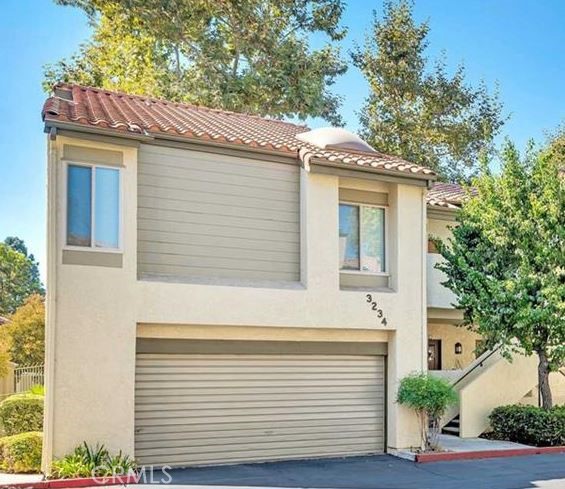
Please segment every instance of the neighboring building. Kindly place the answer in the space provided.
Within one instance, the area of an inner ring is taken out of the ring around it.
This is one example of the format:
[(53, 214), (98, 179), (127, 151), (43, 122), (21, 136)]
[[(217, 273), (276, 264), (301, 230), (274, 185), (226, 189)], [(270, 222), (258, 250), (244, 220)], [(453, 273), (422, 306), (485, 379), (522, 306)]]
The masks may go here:
[(415, 414), (394, 402), (399, 379), (412, 372), (431, 368), (461, 377), (471, 362), (461, 399), (465, 399), (469, 379), (477, 377), (473, 353), (480, 338), (454, 326), (462, 319), (433, 265), (438, 257), (428, 250), (428, 234), (446, 237), (461, 195), (461, 189), (434, 183), (435, 176), (431, 170), (376, 152), (357, 137), (340, 129), (315, 130), (285, 122), (72, 85), (59, 85), (44, 105), (43, 116), (48, 137), (48, 168), (47, 387), (44, 462), (67, 453), (84, 440), (135, 456), (140, 463), (178, 466), (292, 458), (367, 454), (420, 445), (419, 430)]

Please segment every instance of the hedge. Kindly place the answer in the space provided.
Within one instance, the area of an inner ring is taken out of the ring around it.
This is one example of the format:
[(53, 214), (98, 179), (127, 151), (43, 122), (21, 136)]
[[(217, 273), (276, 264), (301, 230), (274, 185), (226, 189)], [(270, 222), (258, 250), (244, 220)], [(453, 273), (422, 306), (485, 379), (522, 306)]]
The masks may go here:
[(541, 447), (546, 446), (565, 446), (565, 406), (557, 406), (549, 410), (534, 406), (520, 405), (509, 405), (495, 408), (489, 416), (494, 438)]
[(43, 436), (41, 432), (28, 432), (0, 438), (0, 470), (11, 473), (39, 473), (41, 469), (42, 440)]
[(6, 435), (13, 435), (26, 432), (35, 431), (42, 431), (43, 427), (43, 414), (44, 396), (32, 393), (23, 393), (10, 396), (0, 403), (0, 422)]

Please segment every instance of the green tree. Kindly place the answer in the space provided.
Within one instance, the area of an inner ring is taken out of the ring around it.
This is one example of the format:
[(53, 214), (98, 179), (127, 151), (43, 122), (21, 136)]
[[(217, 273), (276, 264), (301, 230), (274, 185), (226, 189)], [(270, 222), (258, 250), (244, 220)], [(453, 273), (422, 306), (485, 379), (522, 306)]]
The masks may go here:
[(33, 294), (44, 294), (44, 290), (39, 275), (38, 265), (33, 255), (28, 255), (26, 246), (21, 239), (13, 237), (9, 237), (2, 243), (0, 243), (0, 315), (5, 315), (13, 313), (19, 306), (23, 304), (27, 297)]
[(438, 446), (441, 419), (448, 407), (456, 403), (458, 399), (457, 394), (448, 381), (425, 373), (414, 373), (403, 378), (400, 383), (397, 395), (397, 402), (414, 410), (418, 417), (420, 425), (422, 442), (426, 450), (436, 450)]
[(561, 155), (552, 150), (534, 152), (531, 147), (523, 158), (511, 143), (507, 143), (502, 154), (502, 167), (499, 175), (492, 174), (485, 165), (480, 177), (473, 181), (474, 190), (457, 215), (457, 225), (447, 243), (437, 242), (438, 249), (446, 261), (437, 267), (447, 274), (446, 285), (458, 296), (458, 305), (464, 312), (465, 324), (482, 335), (489, 349), (499, 345), (502, 353), (509, 358), (513, 352), (539, 356), (538, 376), (543, 405), (547, 409), (553, 405), (548, 375), (565, 364), (565, 178), (559, 174), (565, 163), (565, 153), (562, 146)]
[(483, 82), (475, 89), (465, 79), (465, 69), (461, 64), (452, 76), (448, 74), (445, 58), (440, 59), (429, 65), (425, 52), (428, 45), (429, 24), (425, 22), (421, 24), (414, 22), (413, 5), (410, 0), (389, 1), (385, 2), (382, 20), (375, 11), (372, 29), (363, 46), (357, 46), (352, 53), (353, 64), (361, 70), (369, 84), (370, 94), (360, 113), (360, 120), (363, 137), (379, 151), (400, 156), (408, 160), (434, 169), (445, 179), (455, 181), (469, 178), (476, 171), (479, 155), (491, 153), (494, 138), (498, 133), (504, 121), (501, 115), (502, 107), (497, 94), (491, 95)]
[[(85, 10), (94, 28), (93, 38), (81, 46), (77, 55), (46, 67), (44, 87), (49, 88), (57, 81), (74, 82), (213, 107), (276, 117), (322, 117), (336, 124), (343, 123), (337, 111), (342, 100), (329, 90), (336, 78), (347, 70), (335, 44), (343, 38), (345, 32), (339, 25), (344, 6), (341, 0), (248, 0), (244, 1), (180, 0), (174, 2), (167, 0), (56, 0), (59, 4), (77, 6)], [(324, 34), (329, 40), (326, 46), (316, 50), (310, 49), (309, 37), (314, 34)]]
[(9, 347), (10, 359), (19, 366), (40, 365), (44, 363), (45, 337), (45, 309), (43, 297), (35, 293), (27, 299), (25, 303), (16, 310), (6, 328), (10, 338), (9, 342)]

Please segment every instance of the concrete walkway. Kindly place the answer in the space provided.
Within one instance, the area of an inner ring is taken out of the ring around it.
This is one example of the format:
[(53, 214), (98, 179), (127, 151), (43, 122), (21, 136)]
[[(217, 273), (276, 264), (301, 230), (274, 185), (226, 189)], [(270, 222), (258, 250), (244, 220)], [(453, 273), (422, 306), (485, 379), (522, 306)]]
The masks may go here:
[(43, 480), (43, 474), (17, 474), (1, 473), (0, 471), (0, 487), (10, 484), (23, 483), (30, 483), (37, 482)]
[(468, 438), (464, 439), (456, 436), (441, 434), (439, 437), (439, 444), (444, 450), (454, 452), (471, 452), (491, 450), (524, 449), (532, 448), (530, 446), (512, 442), (491, 440), (480, 438)]
[(308, 460), (172, 470), (172, 485), (182, 485), (184, 489), (206, 486), (217, 489), (224, 488), (232, 489), (245, 487), (262, 488), (363, 489), (527, 489), (535, 488), (565, 489), (565, 454), (553, 454), (491, 459), (427, 463), (418, 464), (386, 455), (335, 459)]

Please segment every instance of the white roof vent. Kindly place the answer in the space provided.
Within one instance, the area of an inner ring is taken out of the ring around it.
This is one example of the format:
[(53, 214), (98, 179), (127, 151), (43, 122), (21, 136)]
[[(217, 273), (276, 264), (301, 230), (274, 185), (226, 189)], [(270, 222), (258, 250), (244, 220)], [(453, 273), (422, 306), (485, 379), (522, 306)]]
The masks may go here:
[(330, 127), (324, 127), (295, 135), (301, 141), (312, 144), (322, 149), (329, 149), (353, 152), (376, 152), (376, 150), (355, 134), (342, 128)]

